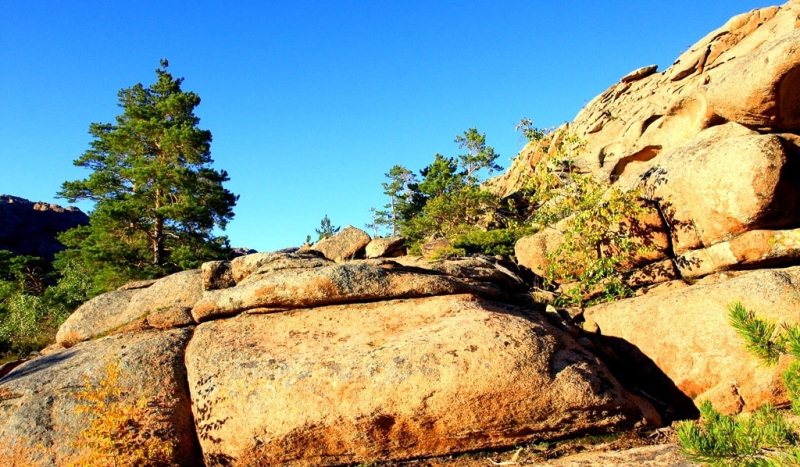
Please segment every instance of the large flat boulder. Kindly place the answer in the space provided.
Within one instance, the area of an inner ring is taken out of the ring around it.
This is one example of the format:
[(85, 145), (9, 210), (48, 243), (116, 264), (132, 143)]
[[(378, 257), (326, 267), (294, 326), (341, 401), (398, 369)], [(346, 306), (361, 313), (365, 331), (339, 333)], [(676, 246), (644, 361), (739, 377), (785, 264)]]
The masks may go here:
[(204, 263), (201, 268), (203, 279), (203, 290), (212, 290), (232, 287), (254, 273), (261, 275), (287, 269), (308, 269), (331, 265), (333, 262), (317, 254), (309, 252), (305, 253), (290, 253), (272, 252), (270, 253), (257, 253), (241, 256), (229, 261), (215, 261)]
[[(159, 332), (153, 331), (131, 334), (120, 334), (78, 344), (71, 348), (25, 362), (0, 379), (0, 446), (14, 446), (27, 456), (16, 465), (66, 465), (82, 454), (81, 449), (89, 447), (80, 434), (89, 427), (92, 417), (104, 415), (99, 412), (81, 413), (78, 409), (82, 402), (77, 395), (89, 385), (97, 385), (110, 365), (116, 365), (119, 370), (117, 390), (130, 407), (143, 398), (147, 401), (144, 416), (135, 422), (143, 424), (138, 429), (141, 437), (157, 437), (168, 445), (174, 462), (181, 465), (197, 465), (200, 460), (194, 431), (185, 371), (183, 350), (191, 335), (187, 328)], [(123, 412), (111, 403), (106, 406), (109, 411)]]
[[(139, 287), (124, 286), (118, 290), (102, 294), (88, 301), (75, 310), (59, 328), (56, 338), (57, 343), (72, 343), (89, 339), (112, 332), (138, 320), (145, 320), (152, 313), (159, 314), (154, 321), (163, 324), (172, 322), (176, 327), (188, 324), (187, 320), (174, 317), (185, 317), (185, 310), (190, 308), (202, 297), (202, 276), (200, 270), (190, 270), (173, 274)], [(173, 315), (171, 319), (166, 315)]]
[(465, 293), (473, 293), (500, 298), (506, 293), (491, 281), (453, 276), (426, 269), (404, 266), (389, 260), (362, 260), (338, 264), (331, 263), (322, 267), (274, 269), (253, 273), (233, 287), (205, 292), (202, 299), (195, 304), (192, 310), (192, 317), (198, 322), (220, 317), (234, 315), (244, 311), (262, 308), (275, 310), (312, 307), (334, 304)]
[(554, 439), (570, 435), (621, 429), (639, 421), (648, 407), (628, 394), (601, 363), (564, 332), (547, 323), (544, 318), (521, 309), (463, 295), (331, 306), (260, 315), (246, 315), (199, 324), (185, 355), (198, 434), (208, 464), (235, 460), (244, 464), (274, 465), (295, 462), (305, 465), (333, 465), (428, 456), (513, 445), (522, 441)]
[(731, 304), (739, 302), (759, 315), (777, 322), (800, 323), (800, 266), (782, 269), (766, 269), (719, 276), (710, 276), (691, 286), (678, 284), (674, 287), (664, 287), (638, 297), (594, 306), (585, 310), (585, 327), (590, 330), (599, 329), (602, 334), (627, 341), (653, 362), (687, 395), (696, 401), (709, 400), (719, 409), (731, 413), (752, 410), (765, 403), (784, 404), (787, 400), (781, 377), (784, 361), (776, 367), (768, 367), (745, 349), (745, 342), (729, 323), (728, 311)]

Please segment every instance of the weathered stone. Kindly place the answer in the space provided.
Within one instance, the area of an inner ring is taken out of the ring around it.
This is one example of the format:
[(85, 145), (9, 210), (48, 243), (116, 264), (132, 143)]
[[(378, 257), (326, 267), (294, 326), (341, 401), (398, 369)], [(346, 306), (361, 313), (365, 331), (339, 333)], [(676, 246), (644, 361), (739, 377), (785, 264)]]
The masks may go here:
[(188, 270), (166, 276), (156, 281), (153, 285), (134, 294), (129, 304), (126, 314), (133, 315), (138, 311), (140, 316), (145, 316), (153, 312), (176, 308), (191, 308), (203, 295), (202, 282), (202, 275), (200, 270)]
[(120, 370), (118, 380), (119, 388), (130, 405), (142, 398), (148, 399), (147, 412), (148, 416), (137, 421), (144, 424), (139, 431), (142, 436), (157, 436), (169, 443), (173, 451), (173, 460), (180, 465), (198, 465), (199, 450), (196, 444), (184, 363), (183, 350), (191, 335), (190, 330), (169, 330), (110, 336), (95, 341), (80, 343), (69, 349), (25, 362), (0, 379), (0, 445), (15, 445), (28, 448), (22, 451), (32, 454), (35, 458), (19, 460), (25, 465), (66, 465), (77, 456), (79, 449), (89, 447), (80, 441), (80, 432), (88, 427), (90, 418), (96, 416), (96, 412), (81, 414), (76, 410), (82, 402), (77, 395), (89, 383), (95, 386), (110, 365), (118, 365)]
[[(567, 131), (584, 140), (585, 148), (575, 159), (576, 165), (601, 179), (611, 181), (628, 174), (636, 175), (644, 172), (666, 152), (684, 144), (705, 129), (729, 121), (774, 131), (796, 130), (800, 124), (800, 105), (797, 97), (800, 90), (800, 50), (797, 46), (800, 36), (796, 23), (800, 8), (798, 2), (789, 2), (782, 6), (758, 9), (738, 16), (704, 37), (678, 58), (673, 65), (662, 73), (652, 73), (629, 82), (618, 82), (589, 102), (568, 125), (553, 134), (552, 138), (559, 138)], [(524, 188), (533, 168), (542, 156), (536, 147), (553, 147), (557, 145), (532, 143), (522, 150), (508, 171), (488, 184), (499, 195), (505, 197)]]
[(754, 230), (746, 232), (726, 242), (722, 242), (703, 249), (689, 251), (679, 257), (676, 262), (682, 277), (692, 279), (730, 269), (751, 268), (794, 262), (800, 259), (800, 228), (790, 230)]
[(167, 329), (183, 327), (195, 324), (191, 314), (191, 308), (183, 306), (175, 306), (152, 312), (146, 317), (146, 324), (151, 327), (158, 329)]
[(131, 281), (117, 288), (118, 291), (129, 290), (141, 289), (149, 287), (155, 283), (157, 279), (148, 279), (142, 280)]
[(438, 259), (442, 252), (446, 252), (451, 249), (452, 246), (449, 240), (445, 238), (437, 238), (428, 241), (421, 246), (421, 252), (423, 257), (427, 259)]
[(93, 298), (80, 306), (71, 314), (59, 328), (56, 337), (58, 343), (83, 341), (113, 330), (142, 317), (142, 313), (134, 309), (127, 309), (132, 297), (140, 290), (134, 289), (127, 290), (119, 290), (105, 293)]
[(135, 321), (144, 319), (151, 313), (179, 307), (191, 308), (202, 296), (202, 276), (199, 270), (191, 270), (177, 273), (161, 278), (148, 287), (113, 291), (96, 297), (82, 305), (68, 317), (58, 330), (56, 341), (60, 343), (67, 342), (73, 343), (109, 333)]
[(745, 349), (745, 342), (728, 322), (728, 308), (737, 301), (759, 315), (774, 321), (796, 323), (800, 322), (800, 266), (783, 269), (762, 270), (740, 273), (734, 276), (709, 277), (691, 286), (683, 286), (624, 300), (590, 307), (585, 312), (585, 328), (590, 330), (598, 326), (603, 335), (621, 338), (635, 346), (650, 359), (686, 394), (697, 401), (706, 399), (725, 412), (751, 411), (764, 403), (781, 404), (787, 401), (781, 378), (783, 366), (767, 367)]
[(547, 258), (549, 254), (556, 251), (564, 241), (564, 234), (555, 228), (548, 227), (533, 235), (524, 236), (517, 241), (515, 245), (515, 256), (519, 264), (526, 267), (536, 274), (543, 277), (547, 274), (548, 266), (549, 262)]
[(232, 288), (204, 292), (204, 297), (192, 308), (192, 316), (198, 323), (216, 317), (232, 315), (253, 308), (303, 308), (333, 304), (461, 293), (475, 293), (492, 297), (501, 297), (505, 295), (498, 287), (491, 283), (453, 277), (413, 268), (404, 267), (388, 259), (352, 262), (308, 269), (287, 269), (272, 271), (264, 274), (254, 273)]
[(332, 236), (316, 243), (312, 249), (321, 253), (327, 258), (334, 261), (339, 262), (355, 259), (360, 252), (368, 245), (371, 240), (370, 236), (365, 232), (352, 226), (347, 226), (339, 232)]
[(541, 464), (541, 466), (564, 467), (622, 466), (653, 467), (690, 467), (695, 464), (688, 461), (677, 444), (661, 444), (655, 445), (638, 447), (616, 451), (594, 452), (589, 452), (570, 455)]
[(367, 258), (394, 257), (405, 255), (405, 239), (401, 237), (386, 237), (384, 238), (374, 238), (366, 247), (365, 253)]
[(764, 127), (783, 130), (800, 130), (800, 104), (797, 99), (800, 90), (800, 30), (796, 30), (764, 45), (745, 56), (739, 58), (735, 67), (726, 67), (716, 78), (712, 86), (708, 87), (708, 100), (715, 113), (728, 120), (755, 127)]
[(496, 261), (491, 261), (485, 257), (474, 257), (432, 261), (418, 256), (404, 256), (391, 259), (391, 261), (400, 265), (418, 268), (459, 278), (491, 283), (499, 286), (506, 291), (512, 291), (521, 287), (526, 288), (523, 279), (513, 271)]
[(242, 282), (251, 275), (255, 274), (260, 275), (267, 274), (277, 271), (289, 269), (309, 269), (332, 265), (332, 261), (320, 256), (319, 253), (311, 251), (304, 253), (259, 253), (236, 258), (230, 262), (231, 271), (233, 278), (236, 283)]
[(657, 71), (658, 65), (650, 65), (648, 66), (642, 67), (632, 71), (620, 79), (621, 82), (626, 83), (630, 82), (637, 81), (651, 75)]
[(631, 272), (625, 279), (625, 283), (629, 286), (635, 288), (650, 285), (662, 283), (675, 280), (680, 278), (680, 274), (676, 268), (673, 260), (668, 259), (654, 262), (640, 267)]
[[(642, 177), (647, 197), (657, 202), (671, 228), (675, 253), (681, 254), (689, 250), (727, 240), (747, 230), (763, 228), (779, 228), (796, 223), (800, 216), (800, 188), (796, 182), (800, 177), (800, 160), (787, 152), (787, 142), (778, 136), (753, 134), (738, 136), (742, 127), (734, 123), (709, 129), (684, 145), (661, 155)], [(734, 164), (736, 171), (728, 170)]]
[(511, 445), (531, 439), (553, 439), (576, 433), (601, 432), (631, 425), (643, 416), (640, 408), (619, 385), (599, 361), (539, 315), (528, 315), (521, 309), (462, 295), (334, 306), (265, 315), (250, 315), (200, 324), (187, 350), (187, 365), (199, 438), (208, 464), (233, 459), (246, 463), (256, 459), (265, 464), (296, 462), (311, 465), (344, 464), (444, 454)]
[(212, 261), (201, 264), (202, 284), (203, 290), (213, 290), (231, 287), (235, 285), (235, 281), (232, 274), (230, 261)]

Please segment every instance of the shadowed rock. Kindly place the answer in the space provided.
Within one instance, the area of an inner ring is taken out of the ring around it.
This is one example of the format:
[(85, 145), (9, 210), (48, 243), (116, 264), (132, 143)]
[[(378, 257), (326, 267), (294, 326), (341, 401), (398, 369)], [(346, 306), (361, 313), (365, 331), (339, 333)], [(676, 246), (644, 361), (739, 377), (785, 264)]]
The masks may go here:
[(55, 254), (65, 248), (56, 238), (58, 234), (77, 226), (88, 224), (88, 216), (74, 206), (65, 208), (54, 204), (32, 202), (22, 198), (4, 195), (0, 195), (0, 250), (8, 250), (17, 254), (37, 256), (42, 257), (47, 260), (52, 260)]
[(740, 302), (748, 309), (772, 321), (800, 323), (800, 266), (790, 268), (743, 272), (733, 276), (710, 276), (694, 285), (658, 288), (639, 297), (593, 306), (584, 311), (585, 328), (589, 330), (599, 329), (603, 335), (617, 337), (629, 342), (650, 359), (686, 394), (695, 400), (710, 400), (716, 408), (729, 413), (753, 410), (765, 403), (776, 405), (787, 403), (787, 398), (781, 376), (787, 360), (775, 367), (767, 367), (746, 349), (744, 341), (729, 323), (728, 310), (731, 303)]

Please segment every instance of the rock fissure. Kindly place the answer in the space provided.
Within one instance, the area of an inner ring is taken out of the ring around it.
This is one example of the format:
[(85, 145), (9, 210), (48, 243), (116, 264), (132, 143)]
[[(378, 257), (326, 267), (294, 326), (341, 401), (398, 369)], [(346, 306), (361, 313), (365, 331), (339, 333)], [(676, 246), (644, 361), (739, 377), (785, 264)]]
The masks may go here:
[(189, 414), (191, 421), (192, 431), (193, 437), (192, 442), (195, 447), (195, 459), (204, 459), (206, 458), (200, 442), (200, 435), (197, 422), (194, 413), (194, 405), (195, 403), (189, 383), (188, 372), (188, 368), (186, 360), (186, 351), (194, 336), (195, 326), (189, 327), (190, 333), (188, 338), (182, 349), (183, 359), (183, 378), (178, 382), (185, 390), (189, 398)]

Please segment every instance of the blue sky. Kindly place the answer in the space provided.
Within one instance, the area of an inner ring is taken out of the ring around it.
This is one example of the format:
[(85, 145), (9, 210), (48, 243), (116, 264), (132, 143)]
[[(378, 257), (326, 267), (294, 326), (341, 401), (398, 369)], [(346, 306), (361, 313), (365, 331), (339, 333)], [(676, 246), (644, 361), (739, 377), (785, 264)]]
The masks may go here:
[(524, 142), (513, 128), (522, 116), (532, 117), (537, 126), (552, 127), (571, 119), (584, 104), (632, 69), (653, 63), (664, 69), (687, 47), (734, 15), (773, 3), (747, 0), (555, 1), (186, 1), (58, 1), (12, 0), (3, 3), (0, 31), (0, 193), (65, 204), (54, 196), (63, 181), (85, 177), (87, 172), (71, 164), (88, 147), (90, 122), (112, 122), (118, 113), (117, 90), (139, 83), (152, 83), (160, 57), (169, 58), (171, 73), (185, 77), (184, 89), (197, 92), (203, 100), (197, 111), (202, 128), (212, 130), (214, 166), (230, 172), (229, 189), (240, 195), (235, 218), (226, 231), (232, 244), (266, 251), (300, 244), (326, 213), (336, 225), (352, 224), (362, 228), (369, 219), (369, 208), (385, 203), (380, 186), (385, 172), (396, 163), (418, 171), (438, 153), (457, 155), (454, 136), (475, 125), (501, 155), (499, 161), (505, 168)]

